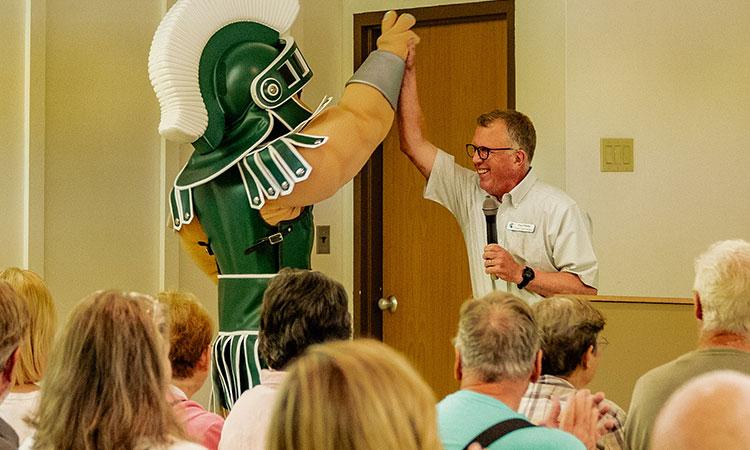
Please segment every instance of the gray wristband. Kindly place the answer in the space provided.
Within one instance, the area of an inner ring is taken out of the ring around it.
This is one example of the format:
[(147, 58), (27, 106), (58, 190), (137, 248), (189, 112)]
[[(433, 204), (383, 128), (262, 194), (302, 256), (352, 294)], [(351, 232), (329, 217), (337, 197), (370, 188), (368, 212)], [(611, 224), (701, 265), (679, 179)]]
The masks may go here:
[(387, 51), (374, 50), (367, 58), (349, 80), (346, 84), (355, 83), (360, 83), (369, 85), (381, 92), (391, 105), (394, 110), (396, 110), (399, 96), (405, 63), (399, 56)]

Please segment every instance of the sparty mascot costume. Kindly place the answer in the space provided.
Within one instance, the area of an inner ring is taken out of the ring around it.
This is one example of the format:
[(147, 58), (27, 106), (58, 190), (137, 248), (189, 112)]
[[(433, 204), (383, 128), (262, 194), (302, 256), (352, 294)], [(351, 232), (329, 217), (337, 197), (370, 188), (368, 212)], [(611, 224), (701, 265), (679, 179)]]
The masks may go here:
[(210, 275), (218, 279), (219, 333), (213, 348), (213, 378), (220, 405), (229, 410), (242, 392), (259, 383), (260, 366), (257, 345), (261, 301), (268, 282), (282, 267), (309, 269), (313, 238), (312, 204), (328, 198), (356, 175), (391, 128), (409, 41), (416, 41), (413, 16), (390, 12), (384, 16), (378, 47), (348, 82), (338, 105), (327, 107), (331, 99), (326, 97), (313, 112), (300, 99), (301, 89), (312, 79), (312, 72), (292, 37), (284, 35), (299, 12), (298, 0), (178, 0), (163, 18), (154, 36), (149, 57), (149, 76), (161, 106), (160, 134), (169, 141), (192, 144), (194, 152), (175, 180), (171, 195), (172, 225), (193, 258)]

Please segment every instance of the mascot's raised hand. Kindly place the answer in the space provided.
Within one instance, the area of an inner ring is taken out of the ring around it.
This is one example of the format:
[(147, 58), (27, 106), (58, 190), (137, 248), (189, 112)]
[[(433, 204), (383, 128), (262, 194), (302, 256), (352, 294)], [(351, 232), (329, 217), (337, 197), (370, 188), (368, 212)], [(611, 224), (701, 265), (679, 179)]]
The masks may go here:
[(299, 100), (300, 91), (312, 79), (312, 71), (292, 37), (283, 35), (294, 21), (299, 9), (298, 0), (178, 0), (165, 16), (155, 33), (149, 58), (149, 75), (161, 107), (160, 133), (168, 140), (193, 145), (194, 152), (176, 179), (170, 198), (174, 229), (179, 232), (185, 246), (203, 269), (218, 280), (220, 331), (213, 350), (214, 383), (222, 407), (229, 409), (244, 390), (259, 382), (260, 359), (256, 351), (262, 295), (269, 279), (283, 267), (309, 268), (313, 239), (312, 205), (329, 197), (356, 175), (391, 128), (409, 43), (419, 41), (411, 29), (415, 21), (412, 15), (389, 12), (384, 17), (377, 51), (373, 52), (348, 82), (340, 101), (331, 107), (326, 97), (314, 111)]

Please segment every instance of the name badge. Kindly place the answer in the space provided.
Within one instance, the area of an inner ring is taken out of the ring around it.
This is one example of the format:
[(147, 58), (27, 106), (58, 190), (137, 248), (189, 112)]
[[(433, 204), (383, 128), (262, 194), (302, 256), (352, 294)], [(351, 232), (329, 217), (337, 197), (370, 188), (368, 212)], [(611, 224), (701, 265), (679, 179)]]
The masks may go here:
[(536, 227), (535, 224), (524, 223), (514, 222), (508, 222), (506, 229), (514, 232), (533, 233)]

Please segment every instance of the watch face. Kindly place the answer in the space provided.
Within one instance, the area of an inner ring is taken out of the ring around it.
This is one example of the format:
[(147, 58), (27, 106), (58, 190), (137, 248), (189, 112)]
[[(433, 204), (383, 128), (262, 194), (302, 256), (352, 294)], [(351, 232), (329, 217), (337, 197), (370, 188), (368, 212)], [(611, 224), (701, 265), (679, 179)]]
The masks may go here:
[(525, 282), (527, 280), (530, 281), (535, 277), (535, 272), (529, 267), (525, 267), (523, 271), (523, 272), (522, 276)]

